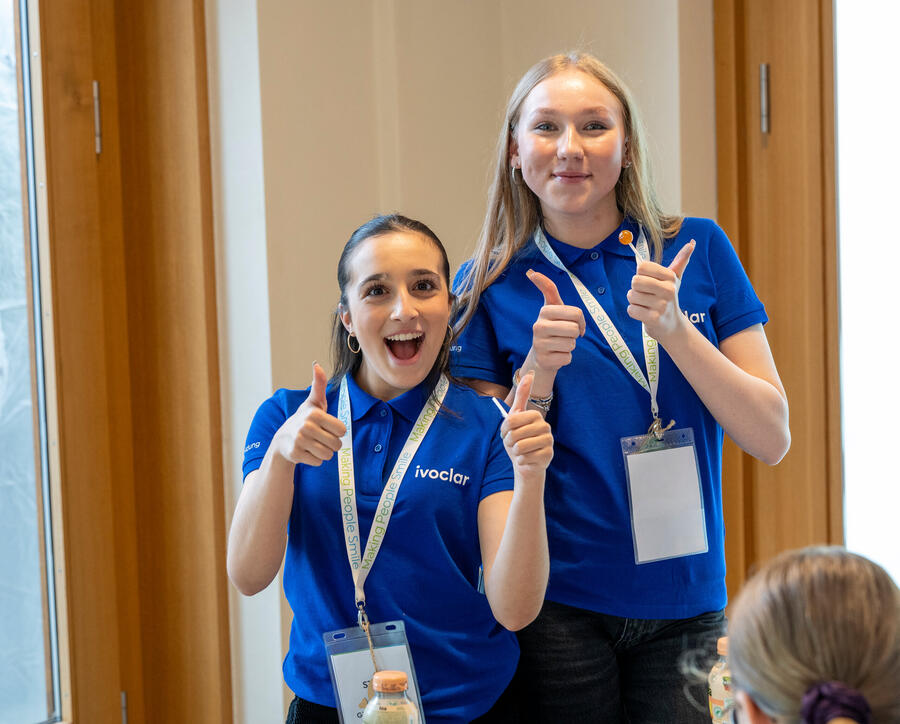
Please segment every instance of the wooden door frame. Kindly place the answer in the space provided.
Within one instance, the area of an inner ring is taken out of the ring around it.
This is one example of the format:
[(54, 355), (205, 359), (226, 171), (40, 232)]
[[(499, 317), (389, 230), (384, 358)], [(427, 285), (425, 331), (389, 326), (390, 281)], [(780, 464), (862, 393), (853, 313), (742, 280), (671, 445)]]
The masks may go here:
[[(66, 721), (104, 724), (122, 721), (125, 692), (129, 722), (199, 719), (231, 722), (232, 712), (215, 282), (203, 2), (124, 6), (111, 0), (29, 0), (40, 23), (39, 64), (47, 168), (41, 178), (47, 221), (42, 236), (49, 273), (43, 284), (52, 303), (52, 345), (59, 423), (58, 462), (53, 498), (62, 607), (69, 626), (60, 632), (63, 656), (63, 714)], [(95, 153), (92, 81), (101, 83), (102, 153)]]
[[(823, 174), (821, 182), (824, 235), (824, 271), (821, 289), (810, 290), (810, 294), (823, 297), (825, 324), (824, 336), (826, 437), (822, 442), (822, 453), (826, 458), (827, 478), (825, 482), (828, 543), (843, 544), (843, 495), (841, 443), (838, 285), (835, 189), (833, 3), (829, 0), (816, 0), (818, 5), (821, 88), (821, 108), (817, 109), (821, 117)], [(748, 162), (742, 148), (739, 125), (740, 112), (748, 96), (758, 89), (744, 87), (741, 65), (745, 51), (742, 45), (742, 16), (745, 0), (714, 0), (714, 19), (718, 221), (728, 234), (740, 256), (745, 259), (751, 257), (747, 271), (753, 279), (752, 255), (748, 255), (746, 208), (747, 204)], [(732, 597), (755, 564), (759, 563), (753, 516), (754, 505), (753, 466), (759, 464), (727, 440), (723, 469), (729, 592)], [(766, 503), (777, 506), (777, 499)]]

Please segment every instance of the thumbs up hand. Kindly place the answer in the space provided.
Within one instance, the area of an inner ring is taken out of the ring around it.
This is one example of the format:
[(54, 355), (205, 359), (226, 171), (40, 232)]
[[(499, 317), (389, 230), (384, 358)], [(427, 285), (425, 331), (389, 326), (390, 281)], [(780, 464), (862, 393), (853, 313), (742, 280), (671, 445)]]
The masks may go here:
[(334, 453), (340, 449), (342, 436), (346, 433), (346, 426), (335, 417), (327, 413), (326, 387), (327, 379), (325, 371), (315, 362), (313, 368), (313, 379), (309, 395), (292, 416), (288, 418), (275, 435), (273, 442), (276, 453), (288, 461), (296, 464), (301, 463), (317, 467), (332, 457)]
[(627, 294), (628, 305), (627, 310), (628, 315), (644, 324), (649, 335), (664, 345), (667, 339), (680, 330), (687, 322), (679, 307), (678, 292), (681, 280), (696, 245), (695, 241), (691, 240), (677, 254), (669, 266), (665, 267), (650, 261), (641, 262), (633, 279), (631, 288)]
[(553, 456), (553, 439), (550, 426), (538, 411), (527, 409), (535, 373), (529, 371), (520, 381), (509, 413), (500, 428), (506, 450), (519, 477), (543, 476)]
[[(544, 302), (537, 319), (533, 326), (533, 340), (529, 358), (533, 365), (524, 365), (522, 369), (529, 368), (554, 375), (558, 369), (569, 364), (578, 338), (585, 333), (585, 318), (580, 307), (565, 305), (553, 281), (539, 272), (529, 270), (525, 273), (529, 279), (543, 294)], [(550, 391), (539, 390), (544, 396)]]

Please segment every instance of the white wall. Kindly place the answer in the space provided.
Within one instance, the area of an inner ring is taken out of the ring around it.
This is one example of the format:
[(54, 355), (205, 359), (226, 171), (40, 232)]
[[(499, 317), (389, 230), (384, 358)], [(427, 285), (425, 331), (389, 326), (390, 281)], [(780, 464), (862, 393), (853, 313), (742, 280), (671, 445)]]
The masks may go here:
[[(667, 210), (711, 216), (715, 214), (715, 145), (714, 134), (712, 0), (559, 0), (551, 5), (537, 0), (360, 0), (349, 2), (215, 0), (207, 4), (223, 397), (229, 518), (240, 482), (240, 461), (244, 435), (255, 406), (277, 386), (306, 386), (312, 360), (326, 361), (331, 312), (337, 300), (335, 269), (340, 250), (352, 230), (375, 213), (397, 210), (427, 222), (445, 242), (454, 267), (471, 252), (484, 212), (487, 176), (506, 99), (520, 75), (542, 56), (572, 48), (590, 50), (617, 71), (633, 91), (649, 133), (660, 195)], [(253, 600), (231, 597), (236, 723), (275, 722), (282, 714), (280, 662), (290, 616), (275, 585)]]
[[(241, 483), (242, 450), (248, 424), (259, 403), (272, 392), (269, 322), (266, 234), (255, 0), (217, 0), (206, 4), (211, 135), (222, 410), (226, 514), (228, 527)], [(243, 597), (231, 587), (229, 596), (234, 720), (237, 724), (256, 724), (283, 721), (281, 658), (281, 589), (277, 581), (252, 598)]]

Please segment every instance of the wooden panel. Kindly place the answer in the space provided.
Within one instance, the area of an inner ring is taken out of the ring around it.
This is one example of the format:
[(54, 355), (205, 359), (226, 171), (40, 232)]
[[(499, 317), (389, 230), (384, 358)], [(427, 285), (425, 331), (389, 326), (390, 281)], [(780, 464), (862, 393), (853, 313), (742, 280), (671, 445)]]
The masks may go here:
[[(726, 522), (731, 594), (750, 567), (785, 549), (816, 543), (840, 541), (840, 445), (834, 213), (833, 96), (831, 5), (823, 0), (763, 1), (715, 0), (717, 79), (718, 184), (720, 221), (733, 240), (770, 317), (766, 331), (790, 401), (792, 448), (781, 464), (772, 468), (745, 455), (726, 451)], [(760, 131), (759, 66), (769, 63), (770, 134)], [(740, 492), (728, 493), (732, 476), (740, 480)]]
[[(60, 431), (61, 502), (69, 637), (61, 646), (70, 649), (72, 694), (63, 709), (76, 722), (121, 722), (121, 691), (128, 695), (128, 721), (231, 721), (231, 704), (220, 425), (203, 14), (202, 3), (169, 3), (170, 7), (123, 7), (112, 0), (73, 0), (41, 8), (49, 202), (49, 259), (52, 269)], [(103, 153), (95, 156), (91, 81), (100, 80), (103, 123)]]
[[(742, 70), (746, 90), (741, 114), (748, 171), (746, 190), (747, 263), (757, 290), (766, 303), (770, 318), (767, 332), (791, 405), (792, 448), (784, 460), (775, 468), (753, 462), (755, 559), (764, 560), (784, 549), (828, 540), (825, 366), (824, 267), (825, 245), (822, 197), (822, 81), (819, 28), (820, 16), (819, 0), (799, 0), (789, 3), (767, 0), (744, 3), (745, 64)], [(770, 134), (760, 133), (759, 70), (760, 63), (769, 63)]]
[(843, 479), (839, 336), (838, 265), (836, 187), (836, 175), (834, 45), (834, 5), (832, 0), (819, 0), (820, 11), (820, 63), (822, 71), (821, 115), (822, 120), (821, 155), (823, 166), (822, 204), (823, 216), (824, 270), (825, 355), (826, 375), (826, 452), (828, 497), (828, 542), (842, 545), (844, 541), (843, 508)]
[(231, 721), (231, 706), (223, 495), (206, 82), (205, 33), (202, 2), (118, 4), (116, 23), (119, 83), (130, 361), (133, 383), (137, 524), (146, 721)]
[(110, 447), (111, 469), (123, 472), (112, 489), (116, 548), (118, 618), (116, 622), (120, 641), (120, 689), (126, 693), (129, 724), (144, 724), (144, 686), (140, 632), (139, 563), (135, 531), (137, 523), (135, 492), (133, 435), (132, 378), (127, 351), (128, 325), (125, 265), (125, 244), (123, 235), (120, 140), (118, 116), (118, 84), (115, 39), (115, 0), (92, 0), (91, 8), (93, 63), (93, 77), (99, 81), (102, 113), (102, 154), (96, 158), (96, 166), (100, 187), (100, 233), (104, 250), (100, 271), (107, 302), (104, 310), (107, 383), (114, 392), (110, 396), (107, 409), (113, 437)]
[(108, 239), (100, 203), (101, 167), (94, 154), (92, 92), (94, 58), (90, 0), (74, 0), (64, 3), (41, 4), (41, 25), (49, 234), (58, 393), (60, 484), (67, 589), (72, 698), (62, 704), (76, 722), (113, 722), (121, 720), (120, 650), (141, 650), (137, 630), (119, 630), (119, 565), (134, 545), (134, 536), (117, 528), (117, 515), (129, 518), (115, 490), (131, 485), (130, 432), (129, 417), (110, 417), (128, 395), (128, 383), (120, 365), (110, 364), (126, 334), (123, 318), (113, 313), (124, 297), (124, 279), (108, 276), (109, 265), (122, 262), (121, 235)]
[[(740, 167), (738, 162), (739, 134), (737, 111), (740, 84), (735, 72), (739, 52), (734, 3), (730, 1), (716, 2), (714, 10), (717, 158), (717, 219), (742, 259), (740, 215)], [(730, 600), (745, 581), (749, 558), (752, 554), (752, 541), (749, 537), (750, 528), (746, 521), (749, 487), (745, 483), (746, 456), (731, 440), (726, 438), (723, 454), (722, 489), (726, 537), (725, 544), (727, 568), (726, 581)]]

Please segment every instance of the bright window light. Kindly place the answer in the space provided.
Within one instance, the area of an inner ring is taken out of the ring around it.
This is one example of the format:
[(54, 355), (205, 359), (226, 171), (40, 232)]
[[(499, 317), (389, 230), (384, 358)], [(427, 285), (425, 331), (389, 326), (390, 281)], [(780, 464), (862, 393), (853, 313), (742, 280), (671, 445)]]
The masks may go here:
[(900, 251), (897, 214), (900, 197), (900, 134), (897, 127), (900, 116), (900, 95), (896, 91), (900, 60), (897, 30), (900, 26), (900, 3), (877, 0), (835, 0), (838, 216), (841, 332), (840, 337), (846, 546), (884, 566), (896, 581), (900, 581), (900, 438), (897, 434), (900, 411), (900, 390), (897, 379), (900, 351), (900, 278), (896, 273)]

